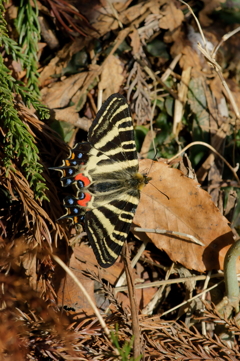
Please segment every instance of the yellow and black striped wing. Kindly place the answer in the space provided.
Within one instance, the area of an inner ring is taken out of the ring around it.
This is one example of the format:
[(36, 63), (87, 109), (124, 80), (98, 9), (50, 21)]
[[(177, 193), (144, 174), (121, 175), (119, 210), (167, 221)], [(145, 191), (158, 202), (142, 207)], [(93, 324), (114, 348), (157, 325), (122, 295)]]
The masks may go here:
[(100, 207), (86, 213), (85, 218), (85, 223), (89, 239), (98, 262), (104, 268), (111, 266), (116, 260), (121, 252), (123, 246), (129, 232), (137, 205), (132, 202), (136, 202), (136, 198), (126, 195), (126, 200), (116, 200), (109, 203), (105, 206)]
[(64, 217), (73, 219), (74, 223), (83, 223), (98, 262), (103, 267), (109, 267), (117, 260), (129, 232), (130, 228), (140, 197), (140, 189), (148, 182), (148, 178), (138, 172), (138, 162), (132, 121), (129, 108), (126, 99), (118, 94), (113, 94), (106, 101), (98, 113), (89, 130), (87, 143), (76, 144), (68, 158), (59, 169), (63, 173), (62, 185), (74, 184), (77, 189), (76, 197), (69, 196), (63, 201), (68, 213)]
[(125, 98), (119, 94), (113, 94), (108, 98), (99, 111), (89, 130), (88, 136), (88, 140), (92, 145), (95, 148), (99, 150), (107, 156), (113, 161), (119, 162), (123, 162), (122, 166), (132, 166), (138, 169), (138, 162), (135, 142), (134, 137), (134, 133), (132, 120), (129, 107)]

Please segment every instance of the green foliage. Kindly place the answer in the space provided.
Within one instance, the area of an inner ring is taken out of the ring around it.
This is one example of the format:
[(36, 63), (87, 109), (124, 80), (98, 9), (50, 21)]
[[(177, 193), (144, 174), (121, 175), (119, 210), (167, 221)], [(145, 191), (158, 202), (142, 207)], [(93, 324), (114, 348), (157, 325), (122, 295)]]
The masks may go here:
[[(189, 81), (188, 101), (193, 117), (191, 133), (192, 133), (192, 141), (202, 141), (210, 144), (209, 133), (210, 115), (207, 109), (207, 100), (205, 94), (204, 85), (201, 78), (194, 78)], [(201, 163), (208, 152), (204, 146), (199, 145), (191, 148), (190, 159), (194, 168), (198, 166)]]
[(149, 130), (146, 127), (142, 126), (136, 126), (135, 129), (135, 133), (134, 131), (135, 137), (136, 147), (138, 152), (142, 151), (141, 150), (142, 145), (145, 137), (147, 134)]
[[(20, 159), (26, 177), (35, 192), (36, 198), (42, 200), (47, 198), (45, 194), (46, 187), (44, 179), (41, 175), (42, 171), (42, 166), (39, 162), (38, 149), (35, 144), (35, 139), (30, 133), (27, 126), (20, 119), (17, 111), (14, 106), (14, 100), (13, 93), (19, 94), (28, 106), (32, 105), (44, 118), (48, 117), (48, 112), (45, 106), (40, 103), (38, 99), (39, 91), (34, 90), (34, 83), (37, 78), (33, 74), (33, 72), (37, 73), (37, 68), (32, 67), (31, 60), (28, 55), (22, 53), (22, 49), (18, 46), (16, 42), (8, 37), (4, 15), (5, 10), (3, 5), (4, 1), (0, 0), (0, 46), (4, 48), (6, 52), (16, 61), (20, 61), (21, 64), (27, 68), (27, 75), (30, 76), (30, 82), (26, 88), (23, 83), (18, 81), (12, 77), (9, 70), (4, 64), (2, 56), (0, 54), (0, 77), (1, 81), (0, 86), (0, 120), (5, 133), (4, 163), (8, 171), (12, 164), (13, 159)], [(33, 84), (31, 90), (29, 84)], [(35, 57), (36, 60), (36, 52)]]
[(173, 100), (169, 95), (164, 101), (158, 100), (156, 102), (156, 107), (159, 111), (158, 116), (156, 120), (156, 126), (159, 130), (154, 140), (157, 152), (157, 154), (155, 154), (153, 146), (152, 145), (148, 153), (148, 158), (152, 159), (156, 157), (170, 158), (176, 153), (177, 149), (177, 144), (173, 136), (172, 131), (172, 123), (171, 119), (173, 115)]
[(36, 97), (40, 97), (40, 92), (38, 86), (38, 78), (39, 76), (37, 71), (38, 65), (37, 67), (38, 61), (37, 56), (38, 46), (38, 42), (40, 38), (40, 28), (38, 20), (38, 8), (35, 0), (33, 0), (34, 8), (31, 4), (30, 0), (21, 0), (20, 3), (19, 10), (16, 23), (16, 27), (19, 33), (19, 43), (23, 49), (23, 53), (26, 55), (23, 59), (22, 64), (27, 72), (26, 76), (27, 80), (27, 86), (33, 93)]
[(41, 175), (42, 170), (42, 166), (39, 162), (38, 149), (34, 143), (34, 138), (29, 132), (27, 126), (19, 119), (17, 111), (14, 107), (14, 101), (12, 93), (8, 86), (11, 81), (11, 77), (7, 68), (3, 63), (1, 56), (0, 58), (0, 77), (1, 81), (0, 90), (0, 101), (1, 105), (0, 112), (0, 120), (3, 121), (4, 126), (7, 130), (5, 138), (5, 142), (6, 146), (4, 147), (5, 157), (4, 161), (6, 168), (11, 167), (12, 161), (15, 157), (22, 159), (21, 166), (24, 167), (24, 171), (31, 186), (35, 187), (36, 198), (43, 199), (47, 199), (44, 193), (46, 187), (44, 183), (44, 179)]
[(88, 55), (86, 50), (84, 47), (84, 49), (78, 52), (72, 56), (71, 60), (70, 60), (65, 68), (63, 68), (62, 73), (58, 75), (60, 76), (65, 75), (70, 75), (78, 73), (86, 68), (88, 64)]
[(126, 340), (122, 346), (120, 346), (118, 339), (118, 325), (116, 325), (116, 332), (111, 332), (111, 339), (114, 345), (119, 352), (121, 359), (119, 360), (124, 361), (139, 361), (141, 358), (141, 356), (137, 358), (130, 357), (130, 353), (132, 352), (132, 350), (134, 339), (134, 335), (132, 338), (129, 342), (127, 341)]
[(61, 139), (66, 143), (69, 143), (74, 133), (74, 127), (72, 124), (62, 121), (52, 121), (51, 126), (52, 129), (59, 134)]
[(160, 57), (169, 60), (170, 56), (168, 51), (167, 46), (164, 42), (156, 38), (146, 45), (146, 49), (149, 54), (154, 57)]
[[(32, 66), (31, 61), (31, 55), (29, 58), (29, 54), (23, 53), (22, 49), (14, 40), (9, 38), (6, 27), (6, 22), (4, 18), (4, 14), (5, 10), (3, 5), (5, 1), (0, 0), (0, 46), (3, 47), (7, 54), (11, 55), (11, 56), (15, 61), (19, 61), (23, 67), (27, 69), (27, 76), (35, 81), (38, 77), (37, 68), (37, 46), (35, 49), (36, 52), (34, 56), (36, 60), (35, 67)], [(39, 91), (38, 87), (36, 92), (33, 88), (31, 90), (29, 82), (26, 87), (22, 82), (15, 79), (9, 74), (8, 78), (6, 80), (8, 83), (8, 87), (11, 92), (14, 93), (20, 94), (24, 102), (28, 107), (33, 106), (42, 118), (49, 118), (49, 113), (47, 109), (44, 105), (39, 102)], [(34, 70), (31, 74), (30, 69)]]
[[(4, 17), (5, 10), (3, 5), (5, 1), (1, 0), (0, 1), (0, 47), (4, 46), (4, 48), (7, 54), (11, 54), (14, 60), (17, 61), (17, 60), (24, 61), (24, 56), (21, 51), (21, 49), (15, 41), (9, 38), (7, 34), (6, 25), (7, 25), (5, 20)], [(25, 60), (27, 63), (27, 58)]]

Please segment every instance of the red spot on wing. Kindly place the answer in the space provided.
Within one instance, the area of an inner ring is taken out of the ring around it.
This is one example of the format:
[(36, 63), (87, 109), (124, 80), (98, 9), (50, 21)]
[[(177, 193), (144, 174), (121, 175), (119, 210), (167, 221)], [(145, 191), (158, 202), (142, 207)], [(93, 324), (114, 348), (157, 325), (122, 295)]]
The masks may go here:
[(90, 181), (88, 177), (83, 176), (83, 175), (84, 174), (80, 173), (76, 175), (75, 178), (76, 181), (81, 180), (84, 184), (85, 187), (89, 185), (90, 183)]
[(86, 207), (88, 203), (91, 199), (92, 198), (90, 194), (88, 193), (84, 193), (85, 197), (83, 198), (85, 199), (77, 200), (77, 204), (83, 207)]

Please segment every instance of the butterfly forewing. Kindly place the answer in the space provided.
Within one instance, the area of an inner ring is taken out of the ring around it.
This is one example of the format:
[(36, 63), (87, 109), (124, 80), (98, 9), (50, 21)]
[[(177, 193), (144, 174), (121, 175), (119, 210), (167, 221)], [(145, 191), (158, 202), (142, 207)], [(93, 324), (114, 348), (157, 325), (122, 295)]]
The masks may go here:
[(99, 111), (89, 131), (88, 138), (89, 142), (93, 145), (93, 147), (99, 150), (112, 159), (118, 162), (127, 160), (131, 161), (134, 166), (138, 168), (138, 164), (136, 148), (134, 138), (134, 134), (132, 120), (130, 113), (129, 107), (124, 97), (118, 94), (112, 94)]
[(69, 196), (63, 201), (67, 211), (66, 218), (72, 218), (75, 223), (84, 223), (87, 234), (99, 264), (103, 267), (109, 267), (115, 262), (119, 255), (126, 239), (140, 198), (140, 189), (147, 183), (148, 178), (138, 172), (138, 162), (132, 121), (129, 108), (125, 98), (118, 94), (113, 94), (106, 101), (98, 113), (89, 130), (87, 143), (77, 144), (73, 149), (68, 159), (63, 162), (63, 166), (58, 168), (63, 174), (62, 185), (74, 184), (77, 189), (76, 197)]

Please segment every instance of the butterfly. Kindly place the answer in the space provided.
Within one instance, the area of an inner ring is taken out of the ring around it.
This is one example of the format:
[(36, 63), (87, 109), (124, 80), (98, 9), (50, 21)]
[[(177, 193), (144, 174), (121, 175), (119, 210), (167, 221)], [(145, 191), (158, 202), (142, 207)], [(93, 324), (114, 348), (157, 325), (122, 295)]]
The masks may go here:
[(97, 114), (88, 132), (88, 141), (76, 144), (67, 159), (63, 161), (62, 167), (53, 168), (62, 172), (61, 182), (64, 187), (71, 185), (75, 186), (76, 194), (67, 196), (63, 201), (67, 212), (62, 218), (71, 218), (74, 224), (83, 224), (97, 260), (100, 266), (106, 268), (114, 264), (120, 254), (129, 232), (140, 198), (140, 190), (152, 179), (139, 172), (139, 166), (134, 135), (133, 124), (129, 107), (125, 98), (119, 94), (113, 94), (106, 100)]

